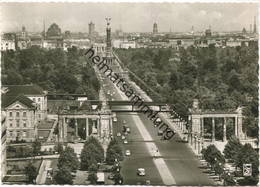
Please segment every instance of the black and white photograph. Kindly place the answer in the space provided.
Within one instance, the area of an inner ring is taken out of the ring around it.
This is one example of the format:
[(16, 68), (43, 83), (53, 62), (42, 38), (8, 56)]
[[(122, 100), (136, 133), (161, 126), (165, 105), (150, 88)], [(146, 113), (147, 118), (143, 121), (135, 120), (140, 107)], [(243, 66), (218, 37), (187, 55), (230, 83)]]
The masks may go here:
[(18, 185), (90, 185), (177, 186), (257, 186), (259, 182), (259, 40), (260, 3), (255, 0), (249, 1), (225, 0), (164, 1), (156, 0), (135, 2), (127, 1), (54, 1), (6, 1), (0, 2), (0, 42), (1, 80), (1, 186)]

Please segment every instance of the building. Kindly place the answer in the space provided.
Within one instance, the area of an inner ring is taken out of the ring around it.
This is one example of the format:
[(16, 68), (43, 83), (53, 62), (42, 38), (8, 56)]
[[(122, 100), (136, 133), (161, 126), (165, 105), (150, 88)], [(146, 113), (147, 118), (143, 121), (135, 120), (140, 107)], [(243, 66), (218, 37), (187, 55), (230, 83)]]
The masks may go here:
[(113, 47), (116, 48), (122, 48), (127, 49), (132, 48), (136, 48), (136, 46), (137, 46), (135, 41), (120, 40), (113, 40)]
[(15, 50), (15, 41), (11, 40), (9, 40), (1, 39), (1, 51), (11, 50)]
[(257, 32), (256, 21), (256, 17), (254, 17), (254, 22), (253, 33), (256, 34)]
[(3, 110), (1, 113), (1, 179), (2, 181), (6, 173), (6, 135), (7, 131), (6, 126), (6, 114)]
[(40, 87), (36, 85), (28, 84), (30, 85), (4, 85), (2, 86), (6, 91), (5, 95), (8, 96), (16, 97), (20, 95), (23, 95), (29, 99), (33, 101), (33, 102), (37, 108), (36, 112), (37, 118), (38, 121), (46, 119), (47, 115), (47, 92), (45, 91)]
[(95, 33), (95, 24), (91, 21), (88, 25), (88, 30), (89, 28), (88, 34), (89, 32), (89, 37), (93, 37)]
[(17, 40), (16, 35), (15, 33), (6, 33), (2, 35), (0, 40), (1, 42), (1, 51), (12, 50), (16, 50), (17, 45), (16, 47)]
[(37, 109), (32, 100), (31, 100), (23, 95), (15, 96), (9, 96), (3, 93), (2, 98), (2, 104), (1, 102), (2, 112), (6, 112), (6, 120), (5, 122), (7, 130), (6, 134), (6, 138), (7, 142), (14, 141), (19, 141), (23, 140), (28, 141), (34, 141), (37, 135), (36, 109)]
[(158, 32), (158, 28), (157, 23), (154, 23), (153, 26), (153, 34), (157, 34)]
[(211, 37), (212, 35), (211, 29), (206, 29), (205, 32), (205, 36), (207, 37)]

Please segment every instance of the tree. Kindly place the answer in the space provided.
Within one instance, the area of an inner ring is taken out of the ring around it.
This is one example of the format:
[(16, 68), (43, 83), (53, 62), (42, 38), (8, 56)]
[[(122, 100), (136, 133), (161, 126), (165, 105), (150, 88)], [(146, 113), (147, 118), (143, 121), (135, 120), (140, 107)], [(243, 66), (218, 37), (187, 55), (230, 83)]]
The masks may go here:
[(88, 171), (89, 170), (91, 172), (97, 172), (98, 168), (97, 167), (97, 163), (92, 163), (89, 167)]
[(88, 176), (88, 180), (90, 181), (90, 184), (96, 184), (97, 182), (97, 178), (98, 180), (97, 175), (95, 172), (90, 172)]
[(114, 179), (115, 184), (123, 184), (123, 178), (120, 173), (121, 172), (117, 172), (116, 174), (115, 172)]
[(55, 180), (57, 184), (73, 184), (73, 177), (72, 177), (70, 168), (66, 167), (67, 166), (63, 166), (59, 168), (57, 173), (54, 177), (54, 181)]
[(40, 153), (41, 147), (41, 142), (37, 139), (33, 142), (32, 146), (33, 150), (33, 154), (36, 155), (38, 155)]
[(87, 145), (89, 146), (84, 146), (82, 150), (81, 155), (80, 154), (81, 161), (80, 165), (82, 170), (88, 170), (91, 164), (95, 163), (97, 165), (98, 161), (99, 163), (103, 161), (102, 158), (103, 160), (104, 155), (102, 155), (102, 152), (92, 143), (91, 143)]
[(234, 162), (235, 161), (237, 157), (239, 152), (241, 151), (242, 145), (239, 140), (240, 139), (238, 139), (234, 136), (233, 135), (225, 146), (223, 153), (224, 153), (225, 158), (229, 159)]
[(209, 145), (207, 148), (202, 150), (202, 152), (203, 156), (208, 163), (212, 166), (213, 166), (217, 163), (225, 164), (223, 163), (225, 163), (225, 159), (223, 155), (221, 153), (215, 146), (216, 145)]
[(63, 151), (63, 145), (60, 143), (58, 143), (58, 144), (54, 146), (55, 153), (56, 152), (58, 152), (60, 155)]
[(37, 176), (37, 171), (36, 169), (30, 161), (29, 163), (26, 167), (25, 169), (25, 173), (28, 178), (28, 180), (30, 184), (34, 184), (35, 182), (35, 180)]
[(258, 154), (252, 147), (250, 144), (245, 144), (241, 149), (237, 156), (237, 159), (235, 161), (236, 166), (243, 170), (243, 164), (252, 164), (252, 175), (258, 177), (259, 172), (258, 169), (259, 165)]
[(123, 152), (122, 148), (119, 144), (116, 139), (112, 139), (114, 140), (111, 140), (107, 148), (107, 153), (106, 162), (109, 164), (113, 164), (116, 158), (118, 160), (123, 160)]
[(58, 160), (58, 168), (61, 168), (65, 166), (72, 171), (76, 170), (79, 166), (79, 162), (76, 154), (72, 148), (68, 147), (67, 146), (63, 152), (62, 151)]

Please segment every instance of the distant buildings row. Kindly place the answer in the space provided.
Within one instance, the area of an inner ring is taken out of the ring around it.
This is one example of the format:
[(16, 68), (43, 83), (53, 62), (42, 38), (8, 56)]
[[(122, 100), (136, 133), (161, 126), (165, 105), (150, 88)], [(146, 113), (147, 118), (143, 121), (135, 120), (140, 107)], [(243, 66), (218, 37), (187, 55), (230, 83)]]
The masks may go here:
[[(133, 48), (169, 48), (182, 47), (186, 48), (190, 46), (201, 47), (207, 47), (211, 44), (213, 44), (217, 47), (233, 47), (245, 45), (247, 46), (253, 42), (257, 42), (256, 23), (254, 23), (254, 28), (253, 33), (249, 33), (248, 34), (244, 27), (241, 33), (225, 34), (219, 36), (218, 32), (213, 34), (210, 28), (205, 30), (205, 34), (195, 34), (192, 26), (192, 32), (187, 34), (161, 33), (158, 32), (158, 27), (157, 23), (153, 23), (153, 32), (146, 34), (125, 33), (120, 29), (115, 31), (112, 35), (112, 44), (114, 48), (122, 48), (126, 49)], [(89, 23), (89, 30), (87, 35), (81, 34), (74, 35), (68, 31), (62, 32), (58, 25), (54, 23), (48, 28), (47, 32), (45, 32), (45, 25), (42, 33), (38, 34), (29, 34), (23, 26), (21, 31), (16, 33), (4, 33), (1, 37), (0, 51), (24, 49), (29, 48), (32, 46), (37, 46), (48, 49), (61, 48), (65, 50), (73, 46), (80, 48), (88, 48), (92, 45), (100, 45), (105, 44), (105, 38), (99, 36), (95, 29), (95, 24), (92, 22)]]

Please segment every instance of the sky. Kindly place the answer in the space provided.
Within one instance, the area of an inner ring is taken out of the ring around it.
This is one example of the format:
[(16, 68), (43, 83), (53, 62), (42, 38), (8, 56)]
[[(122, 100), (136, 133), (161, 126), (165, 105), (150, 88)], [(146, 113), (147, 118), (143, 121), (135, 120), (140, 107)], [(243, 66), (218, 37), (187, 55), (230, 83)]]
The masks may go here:
[(120, 24), (124, 32), (152, 32), (152, 26), (155, 21), (158, 25), (159, 32), (167, 32), (171, 30), (175, 32), (186, 32), (190, 31), (193, 25), (195, 31), (203, 31), (211, 26), (212, 31), (240, 31), (244, 26), (248, 31), (250, 24), (253, 24), (254, 18), (257, 14), (258, 8), (256, 3), (0, 3), (0, 28), (2, 32), (17, 31), (21, 30), (23, 24), (27, 31), (37, 32), (43, 30), (43, 20), (45, 20), (46, 30), (53, 23), (57, 23), (60, 27), (62, 31), (69, 30), (72, 32), (88, 32), (88, 24), (90, 21), (94, 22), (98, 32), (104, 32), (106, 23), (105, 20), (106, 17), (111, 17), (111, 24), (112, 30), (120, 28)]

